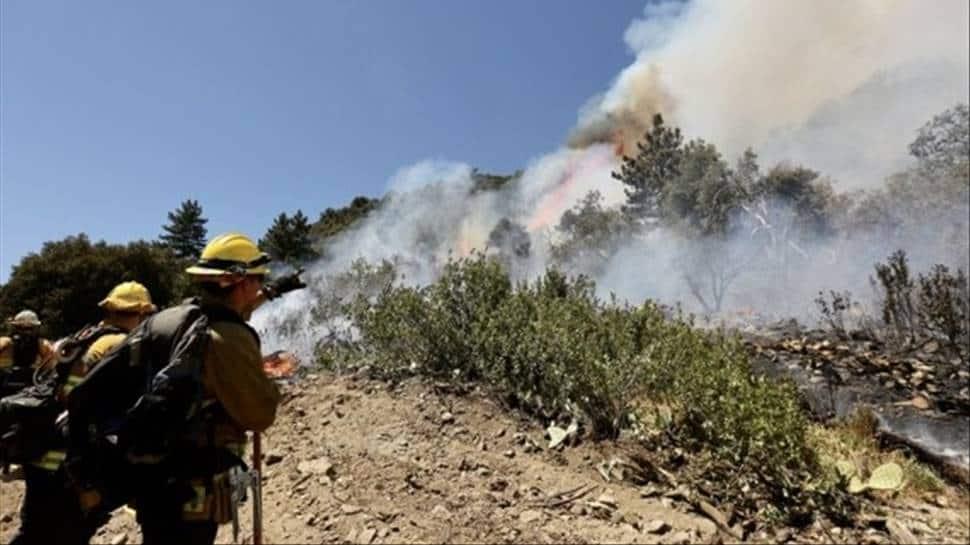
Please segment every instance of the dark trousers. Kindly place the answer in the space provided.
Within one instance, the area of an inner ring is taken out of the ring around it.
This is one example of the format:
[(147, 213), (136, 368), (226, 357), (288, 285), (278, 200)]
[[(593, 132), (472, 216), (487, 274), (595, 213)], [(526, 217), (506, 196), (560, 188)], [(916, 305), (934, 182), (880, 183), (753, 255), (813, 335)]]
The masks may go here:
[(192, 468), (183, 477), (165, 486), (147, 486), (135, 500), (135, 507), (143, 538), (143, 543), (147, 545), (175, 543), (209, 545), (214, 543), (219, 525), (211, 519), (195, 520), (185, 520), (184, 505), (195, 497), (195, 492), (189, 483), (193, 478), (211, 482), (211, 477), (242, 463), (236, 455), (225, 449), (194, 449), (188, 448), (179, 450), (181, 458), (172, 462), (173, 467), (182, 468)]
[(141, 528), (144, 545), (166, 544), (190, 544), (209, 545), (214, 544), (218, 528), (215, 522), (209, 521), (197, 521), (190, 522), (179, 519), (164, 523), (158, 522), (142, 523)]
[(164, 494), (152, 497), (140, 497), (136, 501), (137, 520), (141, 527), (144, 545), (167, 544), (173, 544), (210, 545), (214, 543), (219, 526), (212, 520), (192, 521), (186, 521), (183, 517), (183, 508), (186, 498), (171, 494)]
[(24, 468), (26, 490), (20, 513), (20, 528), (9, 545), (56, 544), (88, 544), (99, 527), (106, 523), (109, 517), (103, 514), (86, 516), (82, 513), (78, 499), (62, 471), (53, 472), (26, 464)]

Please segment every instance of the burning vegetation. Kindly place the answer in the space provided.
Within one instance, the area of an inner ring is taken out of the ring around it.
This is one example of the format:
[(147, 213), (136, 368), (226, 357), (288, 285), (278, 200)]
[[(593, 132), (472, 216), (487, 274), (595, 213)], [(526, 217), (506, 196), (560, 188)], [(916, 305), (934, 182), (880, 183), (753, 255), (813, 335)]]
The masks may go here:
[[(253, 319), (270, 351), (265, 370), (277, 377), (318, 366), (396, 383), (418, 376), (461, 392), (478, 386), (504, 406), (571, 436), (569, 441), (612, 441), (628, 454), (623, 478), (686, 499), (736, 540), (778, 523), (845, 527), (849, 542), (868, 534), (872, 503), (903, 490), (937, 494), (946, 487), (936, 473), (907, 454), (887, 455), (877, 447), (897, 444), (958, 480), (966, 480), (970, 446), (970, 337), (970, 109), (966, 103), (966, 3), (871, 2), (756, 5), (703, 1), (652, 3), (625, 36), (637, 59), (584, 108), (565, 145), (508, 176), (483, 173), (464, 164), (425, 161), (399, 171), (381, 198), (359, 197), (343, 209), (326, 209), (312, 225), (302, 213), (280, 216), (260, 244), (285, 264), (309, 268), (309, 289), (262, 308)], [(87, 239), (26, 259), (0, 294), (3, 309), (46, 296), (44, 259), (63, 261)], [(939, 40), (912, 40), (911, 24)], [(800, 18), (819, 23), (810, 33), (791, 21)], [(180, 289), (162, 277), (166, 296)], [(932, 97), (914, 90), (939, 89)]]
[[(548, 190), (563, 200), (586, 175), (602, 172), (583, 150), (551, 168), (560, 175), (531, 201), (536, 207), (516, 207), (510, 195), (529, 197), (538, 165), (507, 178), (475, 174), (392, 194), (343, 235), (329, 242), (329, 255), (352, 255), (341, 248), (363, 248), (377, 226), (402, 216), (415, 222), (390, 237), (410, 237), (415, 253), (375, 252), (380, 261), (330, 262), (316, 269), (317, 281), (295, 315), (277, 310), (263, 314), (265, 332), (281, 334), (277, 344), (300, 345), (307, 359), (339, 371), (354, 369), (391, 382), (414, 376), (483, 387), (506, 406), (544, 422), (573, 423), (576, 437), (617, 441), (630, 449), (642, 480), (687, 489), (694, 504), (718, 505), (736, 519), (760, 527), (782, 521), (798, 526), (819, 519), (853, 528), (881, 486), (933, 494), (944, 486), (935, 472), (906, 456), (887, 457), (866, 440), (899, 445), (955, 480), (965, 479), (967, 460), (934, 438), (968, 421), (968, 390), (966, 242), (970, 185), (967, 138), (954, 144), (970, 120), (966, 105), (957, 105), (926, 122), (911, 146), (915, 165), (893, 176), (883, 189), (844, 194), (815, 170), (782, 163), (764, 172), (749, 149), (730, 167), (712, 143), (686, 139), (658, 114), (637, 149), (609, 171), (626, 198), (612, 204), (594, 190), (560, 213), (552, 229), (515, 220), (553, 212)], [(461, 198), (452, 203), (462, 212), (483, 204), (490, 213), (456, 217), (447, 233), (407, 209), (444, 188)], [(456, 242), (471, 222), (490, 227), (484, 250)], [(772, 317), (813, 317), (832, 329), (808, 331), (795, 324), (772, 330)], [(658, 275), (667, 277), (657, 301), (630, 294), (629, 284), (656, 286)], [(869, 414), (875, 423), (868, 436), (852, 424), (819, 425)], [(679, 304), (693, 300), (705, 323), (717, 317), (727, 329), (703, 327)], [(938, 430), (912, 419), (929, 413), (948, 423)], [(891, 256), (884, 265), (875, 258), (864, 273), (861, 265), (878, 253)], [(868, 453), (864, 462), (846, 460), (851, 449)], [(915, 260), (928, 272), (914, 275), (909, 270)], [(848, 289), (864, 294), (858, 304)]]

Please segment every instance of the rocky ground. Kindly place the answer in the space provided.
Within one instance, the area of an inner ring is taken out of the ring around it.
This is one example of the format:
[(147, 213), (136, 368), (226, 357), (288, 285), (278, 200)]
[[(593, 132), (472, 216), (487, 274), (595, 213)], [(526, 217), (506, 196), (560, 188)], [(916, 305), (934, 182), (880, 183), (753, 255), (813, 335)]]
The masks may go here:
[[(897, 348), (862, 332), (853, 332), (842, 338), (830, 331), (818, 329), (801, 329), (795, 321), (777, 323), (747, 337), (760, 354), (775, 361), (793, 362), (812, 372), (814, 382), (830, 384), (836, 387), (856, 387), (857, 394), (870, 396), (872, 400), (894, 402), (901, 406), (905, 403), (919, 410), (966, 417), (970, 417), (970, 355), (966, 346), (954, 347), (937, 340), (926, 341), (906, 348)], [(838, 412), (839, 407), (830, 407), (831, 411)]]
[(900, 349), (861, 332), (855, 332), (841, 337), (828, 330), (805, 330), (791, 320), (745, 335), (755, 355), (755, 366), (765, 373), (793, 378), (798, 385), (810, 411), (820, 420), (846, 416), (859, 407), (871, 410), (879, 419), (881, 432), (887, 440), (899, 443), (958, 481), (970, 485), (970, 358), (967, 347), (952, 347), (935, 340)]
[[(603, 461), (623, 458), (624, 445), (585, 442), (550, 450), (542, 426), (509, 413), (476, 391), (458, 396), (447, 388), (415, 380), (396, 386), (360, 377), (320, 374), (284, 386), (286, 396), (275, 426), (264, 436), (265, 462), (264, 489), (265, 543), (515, 542), (564, 543), (607, 542), (711, 543), (736, 541), (739, 534), (748, 542), (911, 542), (966, 543), (970, 537), (968, 492), (955, 488), (932, 498), (899, 497), (868, 506), (855, 528), (842, 529), (820, 524), (802, 529), (760, 529), (736, 523), (712, 505), (701, 509), (661, 483), (634, 485), (603, 469)], [(22, 496), (22, 482), (0, 483), (0, 541), (8, 541), (17, 524), (16, 511)], [(139, 542), (140, 534), (132, 516), (120, 509), (95, 539), (96, 543)], [(251, 540), (250, 510), (245, 508), (242, 540)], [(230, 525), (221, 528), (218, 543), (232, 543)]]

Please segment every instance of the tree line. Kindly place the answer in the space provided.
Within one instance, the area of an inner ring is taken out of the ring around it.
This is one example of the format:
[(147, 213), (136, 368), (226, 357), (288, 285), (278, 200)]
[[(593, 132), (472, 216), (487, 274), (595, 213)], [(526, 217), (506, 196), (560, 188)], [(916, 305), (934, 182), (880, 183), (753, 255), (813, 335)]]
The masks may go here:
[[(632, 155), (624, 157), (613, 178), (625, 188), (626, 200), (620, 208), (605, 207), (600, 192), (592, 191), (559, 218), (550, 250), (553, 265), (568, 272), (598, 276), (618, 251), (655, 229), (664, 229), (687, 242), (676, 268), (687, 288), (707, 313), (720, 310), (735, 280), (756, 260), (783, 276), (798, 266), (798, 259), (809, 259), (807, 244), (849, 236), (855, 239), (893, 240), (932, 219), (950, 216), (970, 201), (970, 108), (962, 103), (939, 114), (922, 126), (909, 148), (916, 165), (890, 177), (881, 189), (855, 194), (838, 193), (822, 174), (806, 167), (782, 163), (763, 171), (756, 154), (749, 149), (731, 165), (713, 144), (699, 138), (686, 140), (679, 128), (668, 125), (659, 113)], [(42, 315), (52, 336), (66, 334), (97, 318), (96, 300), (118, 282), (135, 278), (146, 284), (161, 306), (192, 294), (180, 271), (202, 251), (208, 234), (202, 204), (190, 198), (169, 214), (157, 240), (117, 244), (90, 241), (84, 233), (45, 243), (39, 252), (29, 254), (14, 267), (8, 282), (0, 287), (0, 317), (10, 316), (22, 308), (32, 308)], [(359, 196), (343, 208), (326, 208), (314, 223), (301, 211), (278, 214), (258, 244), (278, 262), (294, 267), (329, 256), (329, 247), (336, 237), (380, 207), (383, 200)], [(530, 258), (534, 241), (523, 226), (505, 217), (495, 225), (488, 238), (489, 249), (514, 270), (516, 263)], [(936, 254), (954, 256), (956, 264), (968, 263), (967, 222), (965, 217), (932, 234), (943, 248)], [(503, 190), (522, 176), (520, 172), (505, 176), (474, 171), (471, 193)], [(730, 243), (744, 237), (752, 243), (739, 246)]]
[(756, 154), (748, 148), (733, 165), (728, 163), (714, 145), (699, 138), (686, 141), (679, 128), (669, 126), (658, 113), (634, 153), (624, 158), (612, 177), (624, 187), (626, 200), (619, 208), (606, 208), (598, 191), (591, 192), (561, 217), (551, 253), (556, 265), (571, 272), (599, 276), (619, 250), (646, 238), (651, 231), (662, 229), (665, 237), (680, 241), (674, 268), (705, 312), (718, 312), (738, 277), (756, 266), (784, 279), (805, 264), (822, 259), (817, 248), (842, 249), (843, 255), (826, 255), (830, 263), (857, 258), (852, 252), (860, 249), (917, 246), (934, 259), (943, 258), (964, 269), (969, 262), (967, 209), (970, 204), (970, 107), (960, 103), (925, 122), (908, 148), (915, 164), (890, 176), (880, 188), (848, 193), (836, 191), (831, 181), (809, 168), (783, 162), (763, 171)]
[[(99, 319), (98, 301), (117, 283), (136, 279), (149, 289), (156, 304), (163, 307), (193, 295), (193, 287), (181, 272), (200, 255), (207, 241), (207, 221), (202, 206), (197, 200), (189, 199), (168, 214), (158, 239), (147, 241), (141, 240), (124, 244), (112, 244), (102, 241), (93, 242), (84, 232), (61, 240), (45, 242), (40, 250), (27, 255), (13, 267), (8, 281), (0, 287), (0, 317), (10, 317), (23, 308), (35, 310), (42, 318), (47, 335), (57, 339)], [(379, 200), (357, 196), (348, 207), (325, 210), (314, 223), (299, 209), (294, 214), (280, 213), (259, 240), (260, 247), (280, 263), (296, 267), (317, 259), (324, 254), (331, 239), (376, 208)]]

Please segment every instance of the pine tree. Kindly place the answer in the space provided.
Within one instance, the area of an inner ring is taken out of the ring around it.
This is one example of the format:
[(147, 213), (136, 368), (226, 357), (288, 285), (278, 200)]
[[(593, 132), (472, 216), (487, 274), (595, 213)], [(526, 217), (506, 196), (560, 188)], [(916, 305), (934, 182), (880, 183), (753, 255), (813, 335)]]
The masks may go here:
[(274, 220), (272, 225), (258, 242), (260, 248), (276, 260), (282, 260), (289, 252), (289, 232), (290, 218), (285, 212), (279, 214)]
[(299, 210), (291, 217), (284, 213), (282, 213), (274, 219), (274, 223), (267, 231), (259, 243), (260, 248), (276, 260), (295, 266), (316, 258), (317, 255), (312, 246), (310, 236), (311, 225), (303, 212)]
[(290, 226), (293, 244), (291, 260), (295, 263), (304, 263), (318, 257), (312, 246), (311, 235), (310, 237), (311, 225), (307, 216), (304, 215), (301, 210), (297, 210), (296, 214), (292, 217)]
[(683, 139), (679, 128), (666, 127), (662, 117), (659, 113), (654, 116), (652, 129), (645, 134), (645, 142), (638, 142), (638, 154), (633, 157), (623, 157), (620, 173), (613, 172), (612, 177), (624, 183), (627, 202), (623, 210), (633, 220), (649, 220), (658, 218), (666, 186), (679, 172)]
[(176, 211), (168, 213), (169, 224), (162, 226), (165, 232), (159, 237), (163, 245), (171, 250), (179, 259), (194, 259), (198, 257), (205, 246), (207, 231), (205, 225), (208, 220), (202, 216), (202, 207), (196, 200), (185, 200)]

